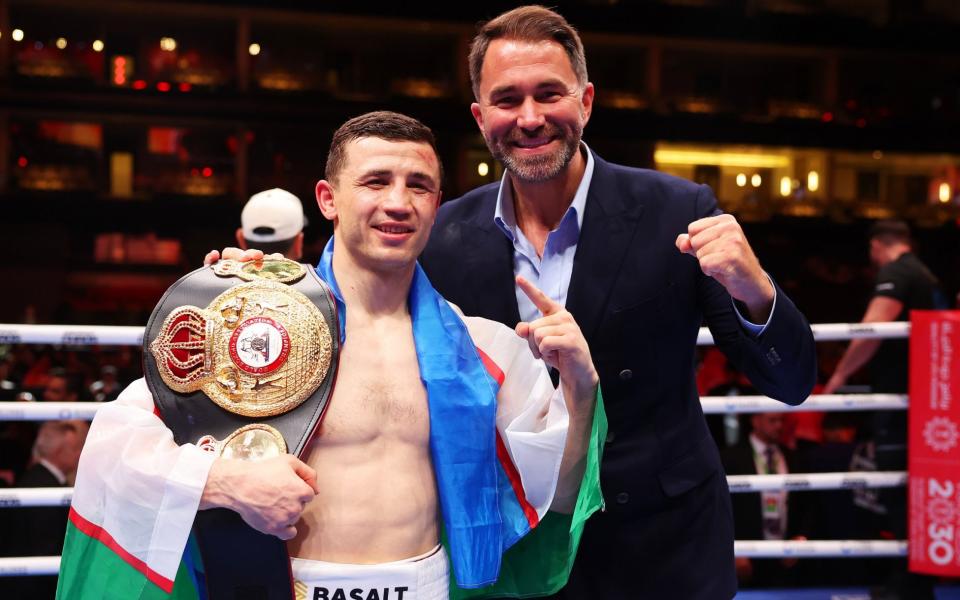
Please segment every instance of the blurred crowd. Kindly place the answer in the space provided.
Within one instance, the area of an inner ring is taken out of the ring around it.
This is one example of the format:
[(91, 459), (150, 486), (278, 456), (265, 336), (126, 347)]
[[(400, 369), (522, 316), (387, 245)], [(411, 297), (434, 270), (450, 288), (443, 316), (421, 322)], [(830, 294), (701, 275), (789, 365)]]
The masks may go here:
[[(13, 345), (0, 347), (0, 401), (17, 402), (103, 402), (115, 399), (126, 384), (141, 375), (140, 348), (122, 347), (100, 348), (73, 348), (45, 346)], [(15, 486), (34, 459), (35, 443), (38, 439), (38, 424), (30, 421), (0, 422), (0, 486)]]
[[(0, 346), (0, 402), (104, 402), (114, 400), (126, 385), (140, 374), (140, 351), (136, 347), (70, 349), (46, 346)], [(40, 488), (45, 487), (71, 487), (74, 483), (80, 455), (90, 424), (84, 420), (55, 420), (42, 422), (28, 421), (0, 421), (0, 487)], [(61, 553), (68, 515), (68, 506), (21, 508), (3, 507), (0, 511), (0, 556), (56, 556)], [(0, 598), (54, 598), (56, 577), (0, 577)]]

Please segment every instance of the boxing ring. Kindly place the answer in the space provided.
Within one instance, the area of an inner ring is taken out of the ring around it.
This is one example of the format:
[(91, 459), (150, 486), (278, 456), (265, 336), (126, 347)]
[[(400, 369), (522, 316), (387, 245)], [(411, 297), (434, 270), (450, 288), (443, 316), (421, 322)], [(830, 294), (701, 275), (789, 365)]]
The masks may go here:
[[(790, 406), (762, 396), (706, 396), (701, 398), (704, 414), (775, 412), (908, 410), (909, 400), (906, 394), (845, 394), (841, 395), (812, 395), (800, 406)], [(828, 473), (727, 476), (730, 493), (773, 491), (808, 491), (871, 488), (904, 487), (909, 477), (905, 471), (862, 471)], [(735, 556), (755, 558), (804, 558), (903, 557), (908, 553), (907, 540), (752, 540), (735, 542)], [(78, 348), (95, 345), (142, 345), (143, 327), (30, 325), (0, 324), (0, 344), (50, 344)], [(92, 403), (2, 402), (0, 406), (0, 421), (38, 421), (64, 419), (92, 419), (101, 405)], [(885, 339), (909, 337), (910, 323), (818, 324), (812, 326), (815, 341), (842, 341), (863, 338)], [(0, 488), (0, 508), (69, 506), (73, 488)], [(0, 577), (57, 574), (60, 560), (58, 556), (0, 558)], [(712, 336), (706, 328), (701, 328), (697, 345), (713, 345)]]

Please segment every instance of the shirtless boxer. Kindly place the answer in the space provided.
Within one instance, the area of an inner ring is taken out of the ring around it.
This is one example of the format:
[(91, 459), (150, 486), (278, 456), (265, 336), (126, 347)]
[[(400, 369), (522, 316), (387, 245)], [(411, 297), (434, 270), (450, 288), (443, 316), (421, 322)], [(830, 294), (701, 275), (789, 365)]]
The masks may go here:
[[(221, 507), (236, 511), (253, 528), (287, 540), (299, 592), (310, 598), (370, 596), (375, 589), (390, 590), (408, 600), (448, 597), (448, 556), (440, 544), (442, 527), (448, 534), (461, 515), (445, 513), (444, 489), (460, 503), (481, 491), (443, 483), (431, 432), (433, 400), (428, 403), (428, 379), (416, 343), (415, 298), (435, 293), (415, 263), (428, 237), (440, 199), (441, 169), (430, 130), (415, 120), (393, 113), (373, 113), (350, 120), (334, 135), (324, 180), (316, 185), (320, 211), (334, 223), (334, 235), (317, 269), (334, 289), (345, 328), (336, 385), (321, 427), (300, 460), (288, 455), (256, 463), (197, 457), (210, 463), (208, 469), (195, 475), (198, 510)], [(582, 481), (596, 482), (596, 473), (585, 473), (595, 414), (598, 379), (584, 338), (570, 314), (531, 285), (521, 284), (545, 317), (518, 325), (516, 333), (489, 321), (463, 317), (470, 340), (504, 372), (496, 403), (496, 423), (533, 510), (531, 526), (547, 522), (546, 509), (571, 514), (577, 503)], [(459, 548), (451, 541), (450, 560), (459, 586), (480, 588), (493, 580), (475, 581), (467, 567), (458, 567), (459, 555), (488, 554), (484, 549)], [(127, 393), (127, 402), (147, 406), (144, 383), (136, 382)], [(548, 452), (552, 444), (554, 462), (524, 464), (523, 454)], [(562, 394), (553, 390), (544, 363), (559, 370)], [(244, 259), (257, 255), (229, 249), (224, 257)], [(437, 295), (434, 303), (455, 314)], [(497, 549), (495, 571), (501, 568)]]

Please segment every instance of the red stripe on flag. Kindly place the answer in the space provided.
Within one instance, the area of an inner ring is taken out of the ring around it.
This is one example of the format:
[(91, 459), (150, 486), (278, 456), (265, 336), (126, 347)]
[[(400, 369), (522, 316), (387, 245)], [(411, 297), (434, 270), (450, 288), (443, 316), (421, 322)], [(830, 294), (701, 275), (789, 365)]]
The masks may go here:
[(539, 517), (535, 509), (526, 498), (521, 479), (517, 470), (498, 431), (497, 432), (497, 455), (515, 493), (518, 502), (526, 517), (531, 529), (535, 528), (539, 522)]
[(99, 541), (116, 554), (125, 562), (142, 574), (150, 581), (167, 593), (171, 593), (174, 585), (174, 581), (166, 578), (151, 569), (142, 561), (131, 554), (123, 548), (119, 544), (106, 530), (81, 516), (72, 506), (69, 512), (69, 519), (80, 531), (89, 537)]
[(500, 368), (491, 358), (478, 347), (475, 348), (484, 366), (493, 379), (497, 382), (498, 386), (502, 386), (505, 378), (504, 372)]
[[(539, 517), (535, 509), (526, 498), (521, 479), (498, 430), (496, 435), (497, 449), (497, 455), (502, 467), (507, 475), (518, 502), (526, 517), (531, 529), (535, 528), (539, 522)], [(502, 386), (505, 379), (505, 375), (502, 369), (480, 348), (476, 346), (476, 351), (489, 375), (496, 381), (498, 386)]]

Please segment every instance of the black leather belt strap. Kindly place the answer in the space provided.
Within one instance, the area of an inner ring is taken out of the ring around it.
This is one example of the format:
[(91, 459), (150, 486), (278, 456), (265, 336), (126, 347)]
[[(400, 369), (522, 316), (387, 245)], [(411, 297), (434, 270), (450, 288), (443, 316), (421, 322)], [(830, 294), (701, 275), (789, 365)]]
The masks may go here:
[[(195, 443), (203, 436), (211, 435), (221, 441), (242, 426), (263, 422), (281, 432), (291, 455), (300, 456), (319, 424), (332, 392), (339, 356), (339, 329), (335, 301), (329, 287), (307, 266), (305, 276), (290, 286), (310, 299), (319, 310), (329, 329), (333, 346), (329, 369), (319, 385), (302, 404), (285, 413), (266, 417), (247, 417), (228, 411), (209, 399), (202, 391), (179, 393), (166, 386), (149, 345), (160, 333), (165, 319), (173, 311), (182, 306), (206, 307), (229, 288), (245, 282), (235, 277), (217, 276), (210, 267), (204, 267), (183, 277), (168, 290), (152, 314), (144, 335), (144, 374), (160, 414), (178, 444)], [(200, 546), (208, 597), (218, 599), (247, 600), (289, 600), (294, 598), (289, 556), (284, 542), (273, 536), (260, 533), (244, 523), (237, 513), (226, 509), (198, 511), (193, 529)]]

